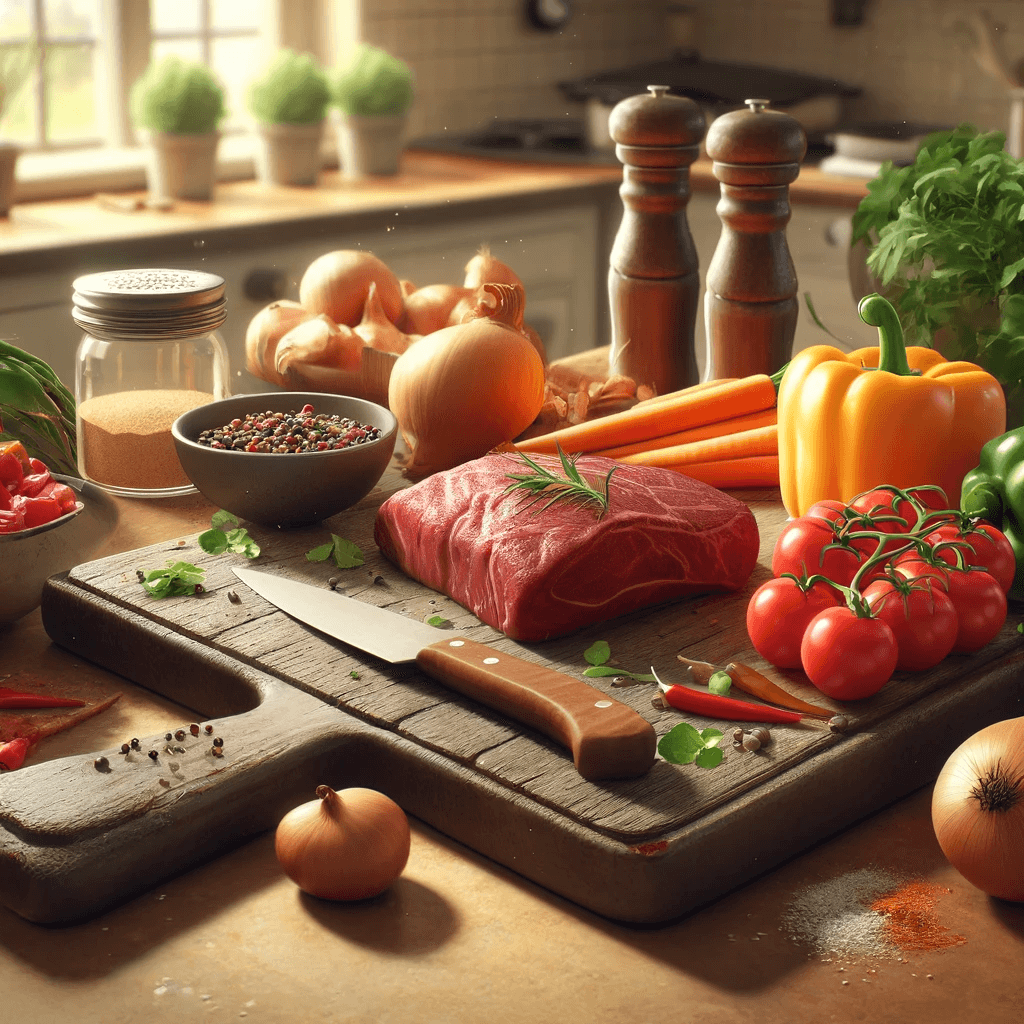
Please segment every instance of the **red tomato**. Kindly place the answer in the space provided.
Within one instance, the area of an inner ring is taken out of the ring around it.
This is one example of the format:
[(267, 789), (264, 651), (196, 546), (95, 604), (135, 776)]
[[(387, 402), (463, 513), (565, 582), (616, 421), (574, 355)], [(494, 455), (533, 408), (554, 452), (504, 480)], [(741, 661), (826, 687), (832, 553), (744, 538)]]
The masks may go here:
[(29, 497), (21, 495), (15, 495), (12, 499), (15, 511), (20, 511), (24, 517), (24, 528), (30, 528), (50, 522), (58, 518), (63, 514), (57, 500), (49, 497)]
[(755, 591), (748, 605), (746, 617), (748, 633), (755, 649), (770, 663), (781, 668), (799, 668), (801, 664), (800, 650), (803, 635), (810, 621), (821, 611), (840, 603), (841, 597), (835, 589), (820, 581), (805, 590), (791, 577), (769, 580)]
[(49, 471), (44, 468), (42, 472), (25, 475), (22, 480), (17, 492), (27, 497), (34, 497), (40, 495), (49, 485), (53, 481)]
[(948, 593), (958, 616), (958, 629), (955, 643), (952, 648), (954, 653), (970, 653), (981, 649), (997, 635), (1006, 619), (1007, 609), (1007, 600), (1001, 585), (987, 572), (978, 568), (962, 569), (950, 568), (949, 572)]
[(909, 580), (923, 578), (944, 592), (948, 592), (949, 580), (949, 570), (944, 563), (934, 564), (925, 558), (916, 550), (910, 550), (892, 558), (891, 566), (895, 571)]
[(834, 529), (828, 521), (818, 518), (810, 518), (805, 516), (793, 520), (786, 524), (778, 538), (773, 552), (772, 565), (773, 576), (778, 577), (787, 572), (797, 576), (821, 574), (842, 585), (848, 586), (863, 560), (861, 553), (849, 546), (839, 544)]
[(898, 650), (897, 669), (909, 671), (923, 671), (941, 662), (952, 650), (958, 632), (958, 618), (952, 602), (943, 590), (928, 586), (912, 587), (905, 584), (895, 585), (890, 580), (878, 580), (863, 591), (864, 598), (879, 620), (887, 624), (895, 636)]
[[(917, 520), (917, 512), (913, 505), (890, 491), (883, 489), (877, 489), (860, 494), (849, 503), (849, 508), (876, 521), (873, 528), (885, 533), (905, 533), (910, 531)], [(894, 519), (897, 515), (901, 519)]]
[[(958, 542), (962, 545), (959, 549), (966, 565), (982, 567), (994, 577), (1006, 594), (1012, 585), (1016, 571), (1016, 559), (1013, 549), (1004, 534), (989, 523), (980, 522), (963, 531), (954, 523), (944, 523), (924, 538), (926, 543), (933, 546), (950, 542)], [(951, 565), (956, 565), (955, 549), (946, 546), (935, 552), (936, 557)]]
[(0, 534), (17, 532), (25, 528), (24, 513), (18, 510), (8, 510), (0, 509)]
[(813, 684), (829, 697), (840, 700), (857, 700), (872, 696), (891, 678), (898, 659), (897, 641), (890, 627), (877, 618), (862, 618), (844, 605), (821, 611), (808, 625), (801, 644), (801, 660), (805, 672)]
[(11, 492), (4, 486), (0, 483), (0, 511), (9, 511), (13, 508)]
[(842, 501), (830, 499), (824, 499), (817, 502), (808, 509), (805, 516), (825, 519), (830, 522), (842, 524), (844, 520), (844, 513), (846, 506)]

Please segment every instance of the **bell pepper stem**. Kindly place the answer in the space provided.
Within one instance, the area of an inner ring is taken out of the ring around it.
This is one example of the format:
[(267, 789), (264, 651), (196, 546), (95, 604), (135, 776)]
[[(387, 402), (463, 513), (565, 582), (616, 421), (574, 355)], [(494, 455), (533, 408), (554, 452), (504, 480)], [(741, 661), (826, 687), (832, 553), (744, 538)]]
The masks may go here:
[(1001, 525), (1003, 512), (1003, 502), (998, 490), (989, 483), (985, 482), (977, 482), (962, 495), (961, 504), (964, 513), (972, 517), (982, 518)]
[(897, 313), (891, 303), (878, 293), (872, 293), (862, 298), (858, 306), (858, 313), (865, 323), (878, 329), (879, 339), (879, 370), (903, 376), (913, 374), (907, 358), (903, 332)]

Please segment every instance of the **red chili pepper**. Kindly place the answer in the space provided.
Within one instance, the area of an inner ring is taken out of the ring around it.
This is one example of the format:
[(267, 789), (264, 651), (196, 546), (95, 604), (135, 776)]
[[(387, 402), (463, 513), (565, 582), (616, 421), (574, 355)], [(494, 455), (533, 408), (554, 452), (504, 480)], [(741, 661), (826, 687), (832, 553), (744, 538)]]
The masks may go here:
[(48, 497), (29, 497), (22, 495), (13, 495), (12, 502), (15, 511), (23, 512), (26, 529), (46, 524), (55, 520), (63, 514), (59, 503), (56, 499)]
[(23, 763), (30, 747), (30, 741), (22, 736), (0, 745), (0, 769), (11, 771), (19, 768)]
[(17, 691), (10, 688), (0, 687), (0, 708), (9, 709), (83, 707), (86, 702), (78, 699), (57, 697), (46, 694)]
[(664, 700), (676, 709), (709, 717), (737, 721), (776, 723), (797, 723), (804, 717), (797, 713), (766, 705), (757, 704), (732, 698), (679, 685), (672, 685), (663, 691)]

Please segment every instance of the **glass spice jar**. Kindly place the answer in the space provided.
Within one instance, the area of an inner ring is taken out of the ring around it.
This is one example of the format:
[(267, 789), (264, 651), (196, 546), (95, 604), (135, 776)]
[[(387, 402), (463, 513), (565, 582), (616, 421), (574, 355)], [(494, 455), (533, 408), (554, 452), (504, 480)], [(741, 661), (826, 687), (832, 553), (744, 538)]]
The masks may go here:
[(217, 330), (226, 320), (225, 283), (221, 277), (205, 272), (164, 269), (138, 269), (89, 274), (74, 281), (72, 320), (85, 331), (77, 350), (76, 375), (78, 466), (83, 476), (110, 492), (125, 497), (171, 497), (196, 491), (178, 461), (171, 433), (172, 422), (189, 409), (229, 396), (228, 350)]

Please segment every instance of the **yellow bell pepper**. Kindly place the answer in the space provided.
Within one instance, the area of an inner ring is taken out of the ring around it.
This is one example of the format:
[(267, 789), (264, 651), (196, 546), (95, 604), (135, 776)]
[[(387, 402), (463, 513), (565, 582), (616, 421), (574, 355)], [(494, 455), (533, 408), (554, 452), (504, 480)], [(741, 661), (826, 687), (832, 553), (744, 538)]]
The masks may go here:
[(963, 477), (977, 464), (983, 444), (1006, 431), (1005, 396), (997, 380), (972, 362), (949, 362), (934, 349), (905, 345), (899, 320), (890, 302), (875, 293), (863, 298), (858, 309), (863, 321), (879, 328), (879, 347), (846, 352), (830, 346), (813, 346), (794, 355), (780, 386), (777, 405), (780, 484), (785, 507), (792, 516), (802, 515), (816, 502), (828, 498), (845, 501), (882, 483), (906, 488), (923, 484), (940, 484), (953, 506), (958, 503)]

